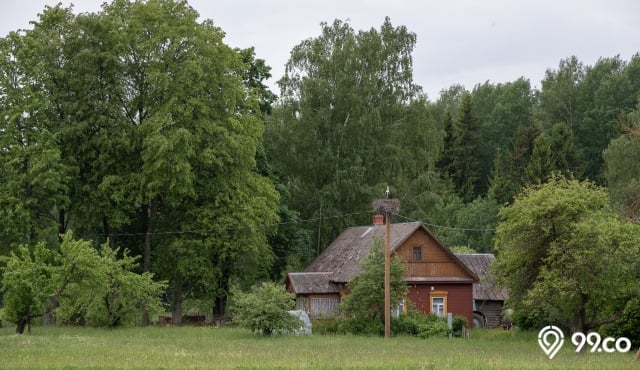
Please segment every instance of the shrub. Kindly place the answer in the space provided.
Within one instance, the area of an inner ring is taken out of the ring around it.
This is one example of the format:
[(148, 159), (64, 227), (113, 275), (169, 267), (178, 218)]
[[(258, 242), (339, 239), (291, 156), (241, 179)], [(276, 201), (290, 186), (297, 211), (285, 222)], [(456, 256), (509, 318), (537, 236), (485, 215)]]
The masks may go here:
[(288, 331), (292, 332), (297, 330), (304, 325), (301, 320), (286, 311), (295, 309), (295, 295), (285, 291), (282, 285), (271, 282), (267, 282), (259, 286), (254, 286), (249, 293), (244, 293), (238, 290), (232, 290), (232, 301), (234, 317), (234, 322), (240, 326), (265, 335)]
[(438, 337), (445, 337), (448, 335), (449, 331), (448, 325), (444, 319), (433, 315), (426, 315), (424, 323), (419, 325), (417, 336), (421, 338)]
[(462, 316), (455, 316), (453, 317), (452, 326), (452, 331), (453, 335), (457, 336), (461, 336), (463, 327), (467, 327), (468, 329), (468, 323), (466, 318)]
[(408, 311), (406, 315), (401, 315), (397, 317), (393, 317), (391, 320), (391, 331), (393, 335), (409, 335), (413, 336), (417, 335), (420, 325), (425, 322), (425, 316), (421, 311), (412, 310)]

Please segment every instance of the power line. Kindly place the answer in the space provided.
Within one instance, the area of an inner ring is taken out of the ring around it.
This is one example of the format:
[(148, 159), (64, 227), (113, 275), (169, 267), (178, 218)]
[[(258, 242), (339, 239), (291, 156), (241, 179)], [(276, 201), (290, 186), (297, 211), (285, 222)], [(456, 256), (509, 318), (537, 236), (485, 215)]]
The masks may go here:
[[(222, 227), (208, 229), (190, 230), (156, 231), (150, 233), (142, 232), (120, 233), (105, 233), (93, 234), (96, 236), (129, 236), (160, 235), (174, 235), (197, 234), (208, 234), (223, 231), (240, 231), (244, 229), (259, 228), (267, 228), (279, 226), (297, 225), (321, 220), (344, 218), (374, 212), (372, 209), (365, 211), (355, 212), (329, 216), (318, 217), (301, 220), (283, 222), (267, 224), (260, 224), (252, 226)], [(495, 228), (464, 228), (439, 225), (413, 219), (399, 214), (395, 216), (411, 222), (420, 222), (425, 225), (436, 228), (459, 231), (482, 232), (495, 231)]]
[(425, 225), (437, 228), (447, 229), (450, 230), (465, 231), (482, 232), (495, 231), (495, 228), (464, 228), (448, 226), (439, 225), (433, 224), (418, 220), (415, 220), (405, 216), (401, 215), (396, 215), (396, 216), (412, 222), (420, 222)]
[(321, 219), (324, 220), (329, 219), (344, 218), (367, 213), (373, 213), (372, 209), (367, 211), (362, 211), (337, 215), (312, 218), (301, 220), (275, 223), (269, 224), (259, 224), (251, 226), (226, 227), (221, 227), (209, 229), (190, 230), (160, 231), (156, 231), (149, 233), (143, 232), (121, 233), (105, 233), (93, 234), (96, 236), (133, 236), (156, 235), (171, 235), (194, 234), (206, 234), (223, 231), (237, 231), (245, 229), (258, 228), (266, 228), (279, 226), (294, 225), (317, 221)]

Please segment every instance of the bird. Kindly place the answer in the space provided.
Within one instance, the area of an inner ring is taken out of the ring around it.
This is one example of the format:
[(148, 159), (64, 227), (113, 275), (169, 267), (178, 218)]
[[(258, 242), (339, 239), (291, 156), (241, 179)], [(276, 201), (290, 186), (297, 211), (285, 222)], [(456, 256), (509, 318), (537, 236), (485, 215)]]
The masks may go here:
[(388, 184), (385, 192), (386, 199), (390, 199), (390, 190)]

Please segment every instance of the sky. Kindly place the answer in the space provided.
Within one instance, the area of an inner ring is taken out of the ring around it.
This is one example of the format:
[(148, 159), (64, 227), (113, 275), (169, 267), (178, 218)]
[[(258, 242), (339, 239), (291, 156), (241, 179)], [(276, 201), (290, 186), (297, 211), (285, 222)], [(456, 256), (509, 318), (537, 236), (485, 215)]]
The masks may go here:
[[(272, 69), (272, 79), (266, 82), (275, 93), (280, 94), (275, 82), (282, 77), (292, 48), (302, 41), (319, 35), (321, 22), (332, 23), (334, 19), (348, 21), (355, 30), (379, 29), (387, 15), (394, 26), (403, 25), (418, 36), (413, 55), (414, 82), (421, 86), (431, 101), (436, 101), (441, 91), (459, 83), (470, 90), (477, 84), (510, 82), (522, 77), (529, 80), (533, 88), (539, 89), (546, 70), (558, 69), (559, 61), (574, 55), (585, 65), (594, 65), (599, 58), (619, 56), (626, 61), (640, 51), (640, 1), (634, 0), (368, 0), (189, 0), (189, 4), (200, 14), (201, 20), (210, 19), (226, 33), (225, 41), (228, 46), (242, 48), (254, 46), (257, 58), (264, 59)], [(73, 2), (54, 0), (31, 0), (13, 1), (1, 0), (0, 5), (0, 36), (5, 36), (11, 31), (30, 28), (29, 22), (35, 20), (46, 5), (54, 5), (60, 2), (67, 7)], [(76, 0), (73, 8), (76, 13), (99, 11), (102, 0)]]

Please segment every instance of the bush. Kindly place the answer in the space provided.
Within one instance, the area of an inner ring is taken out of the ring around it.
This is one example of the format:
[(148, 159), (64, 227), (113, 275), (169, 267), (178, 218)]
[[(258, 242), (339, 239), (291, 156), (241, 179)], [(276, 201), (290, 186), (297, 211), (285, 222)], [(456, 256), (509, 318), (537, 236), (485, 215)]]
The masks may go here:
[(463, 326), (468, 328), (468, 323), (466, 318), (462, 316), (455, 316), (453, 317), (452, 326), (452, 331), (453, 335), (457, 336), (461, 336), (462, 334), (462, 330)]
[(238, 290), (232, 290), (232, 308), (234, 315), (234, 322), (240, 326), (259, 333), (263, 335), (269, 335), (282, 332), (293, 332), (299, 329), (304, 325), (302, 321), (293, 315), (289, 314), (287, 310), (293, 310), (295, 307), (295, 295), (285, 291), (282, 285), (271, 282), (267, 282), (259, 286), (254, 286), (250, 293), (244, 293)]
[(426, 315), (424, 323), (419, 325), (417, 336), (421, 338), (438, 337), (445, 337), (449, 334), (449, 329), (445, 319), (434, 315)]
[(425, 322), (425, 316), (421, 311), (412, 310), (408, 311), (406, 315), (401, 315), (397, 317), (392, 317), (391, 322), (391, 331), (393, 335), (409, 335), (414, 336), (418, 334), (419, 329), (420, 325)]

